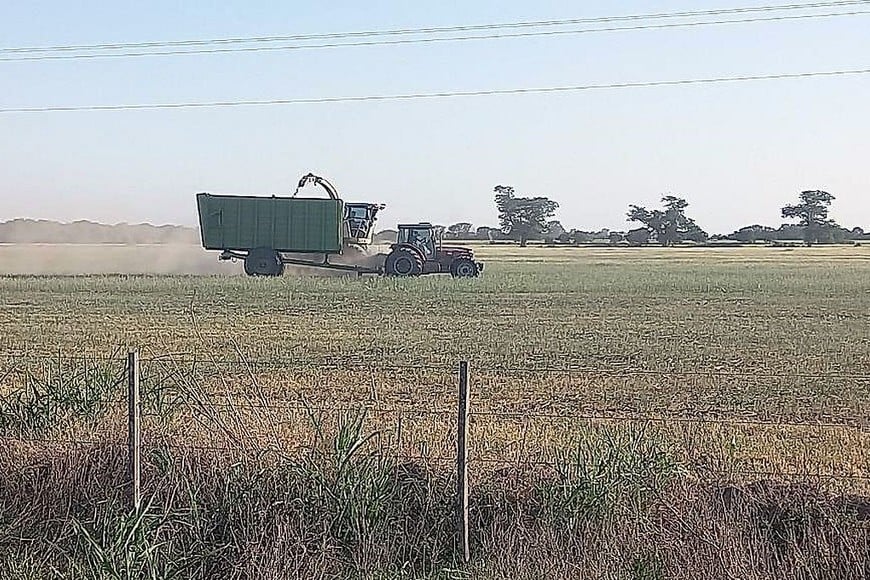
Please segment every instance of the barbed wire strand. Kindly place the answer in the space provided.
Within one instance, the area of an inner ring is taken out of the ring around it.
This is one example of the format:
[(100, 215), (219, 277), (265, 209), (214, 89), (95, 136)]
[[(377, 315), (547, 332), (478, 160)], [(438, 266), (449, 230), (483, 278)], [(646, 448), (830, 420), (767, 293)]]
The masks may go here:
[[(870, 476), (861, 475), (811, 472), (797, 472), (745, 469), (720, 469), (698, 468), (688, 471), (699, 475), (710, 474), (724, 476), (753, 476), (760, 477), (870, 481)], [(143, 447), (154, 449), (173, 449), (191, 451), (202, 451), (241, 452), (252, 451), (267, 452), (306, 451), (311, 452), (334, 453), (334, 450), (307, 446), (294, 446), (288, 448), (238, 445), (232, 446), (181, 444), (163, 442), (153, 443), (143, 442)], [(524, 466), (562, 468), (579, 467), (576, 463), (569, 461), (553, 461), (478, 457), (470, 456), (468, 462), (480, 464), (501, 465), (505, 467)], [(63, 445), (72, 447), (81, 446), (127, 448), (126, 443), (115, 443), (106, 441), (67, 439), (37, 438), (20, 438), (0, 436), (0, 440), (13, 443), (37, 443)], [(364, 456), (395, 460), (439, 461), (455, 461), (456, 457), (438, 455), (373, 452)]]
[[(797, 379), (820, 380), (834, 379), (853, 380), (870, 380), (870, 373), (819, 372), (813, 373), (799, 371), (793, 372), (658, 369), (584, 367), (524, 366), (476, 365), (472, 359), (469, 370), (476, 373), (559, 374), (621, 376), (656, 376), (666, 378), (704, 377), (717, 378), (766, 379)], [(248, 367), (272, 369), (284, 369), (288, 371), (313, 370), (340, 370), (376, 372), (435, 371), (447, 373), (457, 373), (458, 365), (422, 363), (397, 364), (393, 363), (384, 364), (381, 360), (340, 362), (298, 361), (286, 359), (252, 360), (179, 358), (160, 356), (140, 360), (141, 365), (176, 364), (206, 368), (214, 366), (239, 366), (239, 372), (246, 373)], [(50, 362), (64, 361), (71, 362), (106, 362), (126, 365), (126, 358), (99, 356), (74, 356), (26, 353), (0, 353), (0, 358), (25, 358)]]

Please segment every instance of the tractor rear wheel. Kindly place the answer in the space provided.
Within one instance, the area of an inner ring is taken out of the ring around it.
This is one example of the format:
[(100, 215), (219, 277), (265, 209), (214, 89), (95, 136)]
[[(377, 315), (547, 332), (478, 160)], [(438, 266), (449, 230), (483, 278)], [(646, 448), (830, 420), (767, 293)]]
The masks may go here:
[(477, 263), (468, 258), (457, 258), (451, 265), (450, 271), (452, 276), (455, 278), (468, 278), (477, 277), (480, 272)]
[(284, 265), (278, 252), (270, 248), (257, 248), (250, 251), (246, 257), (244, 263), (245, 273), (250, 276), (266, 276), (273, 277), (282, 275), (284, 271)]
[(423, 260), (420, 255), (406, 248), (398, 248), (389, 254), (386, 259), (384, 267), (387, 275), (403, 277), (416, 276), (420, 275), (423, 270)]

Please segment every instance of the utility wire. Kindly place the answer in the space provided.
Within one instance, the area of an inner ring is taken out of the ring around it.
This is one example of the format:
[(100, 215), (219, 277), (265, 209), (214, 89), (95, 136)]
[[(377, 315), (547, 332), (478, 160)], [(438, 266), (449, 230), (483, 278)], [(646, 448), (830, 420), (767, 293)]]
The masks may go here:
[(174, 56), (237, 53), (289, 51), (297, 50), (388, 46), (453, 42), (575, 35), (595, 33), (669, 29), (720, 25), (788, 21), (838, 17), (868, 15), (870, 11), (853, 11), (819, 14), (776, 16), (771, 17), (671, 23), (564, 30), (552, 30), (439, 37), (383, 40), (368, 40), (348, 42), (270, 46), (254, 46), (155, 51), (110, 52), (83, 54), (54, 54), (30, 56), (16, 56), (0, 57), (0, 62), (53, 61), (66, 60), (87, 60), (111, 58), (125, 58), (159, 56)]
[(310, 34), (240, 37), (123, 43), (90, 44), (19, 47), (0, 48), (0, 53), (52, 52), (73, 51), (109, 50), (135, 48), (151, 48), (181, 46), (199, 46), (215, 44), (225, 44), (354, 38), (365, 37), (414, 35), (421, 34), (438, 34), (486, 30), (532, 28), (629, 21), (716, 16), (732, 14), (757, 13), (866, 5), (870, 0), (840, 0), (824, 2), (798, 3), (730, 8), (696, 11), (690, 11), (582, 18), (546, 20), (420, 28), (410, 28)]
[(527, 94), (562, 93), (609, 89), (623, 89), (668, 86), (727, 83), (819, 77), (850, 76), (861, 75), (870, 73), (870, 68), (860, 69), (757, 75), (653, 81), (542, 87), (467, 91), (374, 95), (258, 100), (247, 100), (200, 102), (104, 105), (27, 107), (0, 108), (0, 114), (87, 111), (105, 111), (206, 108), (255, 106), (319, 104), (330, 103), (383, 101), (403, 101), (463, 97)]

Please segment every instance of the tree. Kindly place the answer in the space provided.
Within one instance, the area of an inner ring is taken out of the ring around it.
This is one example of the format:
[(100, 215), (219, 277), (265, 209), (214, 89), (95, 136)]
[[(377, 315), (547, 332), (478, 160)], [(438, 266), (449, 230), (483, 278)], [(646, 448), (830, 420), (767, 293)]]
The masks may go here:
[(473, 224), (466, 222), (460, 222), (455, 224), (450, 225), (447, 229), (447, 233), (451, 236), (457, 238), (463, 236), (467, 236), (470, 232)]
[(491, 240), (491, 233), (494, 229), (487, 226), (481, 226), (476, 229), (475, 238), (482, 240)]
[(756, 224), (744, 227), (731, 234), (727, 239), (743, 242), (753, 243), (760, 241), (771, 242), (777, 238), (777, 230), (771, 227)]
[(545, 197), (516, 197), (514, 187), (497, 185), (494, 189), (495, 200), (499, 213), (500, 224), (503, 231), (513, 239), (518, 240), (521, 246), (525, 246), (531, 237), (543, 234), (548, 229), (548, 219), (554, 216), (559, 204)]
[(546, 241), (551, 244), (555, 241), (563, 237), (567, 233), (565, 229), (558, 220), (547, 221), (546, 229), (542, 232)]
[(626, 241), (632, 246), (640, 246), (645, 245), (649, 242), (650, 232), (647, 228), (637, 228), (629, 231), (625, 236)]
[(568, 238), (569, 242), (575, 245), (592, 242), (595, 236), (592, 233), (583, 231), (581, 230), (573, 229), (568, 233)]
[(666, 196), (662, 198), (663, 209), (649, 210), (641, 206), (631, 205), (627, 217), (629, 221), (642, 223), (651, 235), (663, 246), (670, 246), (685, 240), (689, 240), (701, 242), (706, 241), (707, 235), (693, 220), (685, 215), (685, 210), (689, 205), (686, 200), (673, 196)]
[(829, 208), (835, 197), (827, 192), (819, 190), (808, 190), (800, 193), (800, 203), (793, 205), (788, 205), (782, 208), (782, 218), (799, 219), (799, 226), (804, 227), (804, 241), (809, 245), (833, 238), (831, 230), (840, 228), (834, 221), (828, 219)]

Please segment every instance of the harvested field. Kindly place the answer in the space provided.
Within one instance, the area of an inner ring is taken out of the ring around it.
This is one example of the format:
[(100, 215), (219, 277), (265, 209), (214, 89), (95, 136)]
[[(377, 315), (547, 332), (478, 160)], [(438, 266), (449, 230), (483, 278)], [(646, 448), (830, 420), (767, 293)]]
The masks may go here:
[[(0, 456), (4, 472), (11, 474), (0, 491), (0, 554), (8, 558), (0, 573), (44, 578), (49, 565), (91, 576), (95, 547), (69, 534), (76, 525), (105, 534), (96, 542), (105, 555), (120, 523), (126, 418), (123, 356), (129, 346), (141, 351), (146, 461), (144, 483), (155, 520), (139, 548), (175, 533), (169, 553), (224, 549), (190, 565), (196, 576), (265, 577), (270, 557), (289, 563), (270, 577), (313, 576), (318, 569), (327, 577), (450, 577), (459, 565), (451, 521), (452, 473), (456, 441), (456, 364), (470, 361), (473, 577), (538, 577), (536, 565), (553, 564), (551, 577), (658, 578), (768, 577), (860, 578), (868, 571), (869, 536), (859, 517), (870, 483), (870, 248), (613, 249), (477, 247), (487, 266), (485, 277), (475, 280), (286, 276), (281, 279), (175, 275), (147, 249), (89, 247), (88, 264), (104, 264), (119, 251), (138, 275), (0, 276), (0, 433), (8, 444)], [(274, 507), (294, 500), (308, 514), (338, 527), (291, 527), (296, 510)], [(23, 273), (22, 248), (1, 247), (0, 272)], [(52, 539), (56, 548), (47, 565), (36, 556), (44, 546), (10, 541), (24, 533)], [(28, 508), (17, 489), (46, 490), (52, 481), (64, 492), (39, 492), (42, 502)], [(339, 499), (311, 489), (311, 476), (349, 494)], [(228, 512), (242, 489), (252, 490), (242, 513)], [(219, 265), (215, 263), (198, 271), (238, 274), (240, 265)], [(414, 547), (395, 539), (396, 526), (421, 542)], [(148, 570), (169, 571), (171, 562), (147, 560)], [(185, 264), (204, 264), (200, 250), (191, 249)], [(354, 477), (334, 466), (353, 464)], [(402, 510), (416, 504), (418, 520)], [(273, 526), (258, 537), (255, 526)], [(67, 524), (54, 521), (68, 510)], [(214, 518), (227, 520), (219, 533)]]

